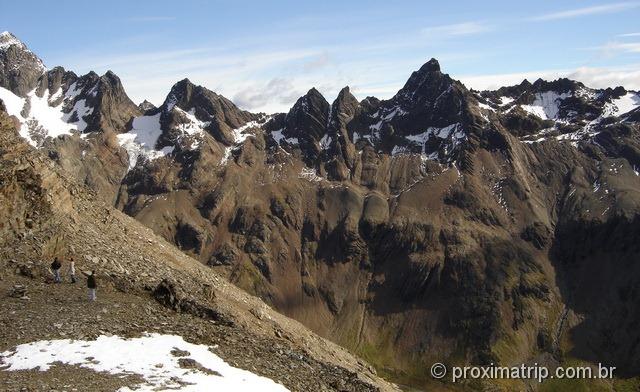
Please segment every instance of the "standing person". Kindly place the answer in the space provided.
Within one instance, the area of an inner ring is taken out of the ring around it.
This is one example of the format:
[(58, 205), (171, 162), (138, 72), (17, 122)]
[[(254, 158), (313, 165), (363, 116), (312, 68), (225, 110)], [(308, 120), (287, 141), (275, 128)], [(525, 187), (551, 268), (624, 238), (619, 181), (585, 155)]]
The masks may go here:
[(87, 286), (89, 293), (89, 301), (94, 302), (96, 299), (96, 295), (97, 283), (95, 277), (95, 270), (92, 270), (90, 274), (86, 274), (83, 270), (83, 274), (88, 277), (87, 278)]
[(76, 277), (75, 262), (73, 257), (70, 257), (69, 262), (69, 270), (68, 270), (70, 277), (71, 283), (76, 283)]
[(60, 269), (62, 268), (62, 265), (58, 257), (55, 257), (54, 260), (51, 265), (51, 269), (53, 273), (54, 277), (54, 283), (61, 283)]

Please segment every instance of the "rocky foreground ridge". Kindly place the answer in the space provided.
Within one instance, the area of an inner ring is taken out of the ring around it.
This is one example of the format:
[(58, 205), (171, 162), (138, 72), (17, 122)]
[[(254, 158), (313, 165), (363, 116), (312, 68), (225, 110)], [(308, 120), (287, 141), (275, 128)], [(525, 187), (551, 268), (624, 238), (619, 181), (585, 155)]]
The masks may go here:
[[(96, 197), (130, 216), (209, 268), (320, 334), (366, 358), (386, 377), (419, 387), (434, 387), (427, 372), (432, 362), (521, 364), (522, 363), (602, 362), (618, 368), (622, 377), (635, 377), (640, 373), (638, 315), (637, 216), (640, 205), (639, 94), (622, 88), (595, 90), (569, 79), (528, 82), (492, 91), (473, 91), (446, 75), (434, 58), (415, 71), (395, 96), (385, 101), (370, 97), (358, 102), (346, 86), (331, 104), (313, 88), (286, 113), (268, 115), (245, 112), (223, 97), (186, 79), (175, 84), (160, 107), (132, 104), (115, 74), (77, 76), (60, 68), (45, 70), (22, 43), (3, 44), (1, 53), (0, 98), (19, 123), (21, 137), (47, 155), (57, 167), (95, 192)], [(15, 40), (5, 33), (0, 42)], [(6, 72), (16, 66), (25, 72)]]
[[(138, 222), (96, 199), (95, 193), (72, 179), (50, 160), (18, 137), (13, 120), (0, 111), (0, 219), (0, 290), (3, 296), (0, 320), (1, 352), (23, 343), (47, 339), (88, 339), (113, 335), (136, 337), (148, 332), (177, 334), (192, 342), (217, 347), (216, 353), (234, 365), (268, 377), (292, 390), (343, 390), (347, 391), (396, 390), (394, 386), (377, 377), (371, 367), (342, 348), (319, 337), (298, 323), (279, 314), (261, 301), (230, 284), (214, 272), (178, 250)], [(6, 391), (39, 390), (44, 385), (49, 389), (66, 389), (110, 391), (140, 383), (135, 374), (124, 378), (102, 374), (96, 375), (80, 368), (61, 366), (49, 372), (31, 371), (0, 372), (0, 386)], [(97, 303), (87, 303), (84, 283), (53, 285), (48, 269), (51, 257), (56, 254), (75, 255), (79, 271), (98, 271), (99, 299)]]

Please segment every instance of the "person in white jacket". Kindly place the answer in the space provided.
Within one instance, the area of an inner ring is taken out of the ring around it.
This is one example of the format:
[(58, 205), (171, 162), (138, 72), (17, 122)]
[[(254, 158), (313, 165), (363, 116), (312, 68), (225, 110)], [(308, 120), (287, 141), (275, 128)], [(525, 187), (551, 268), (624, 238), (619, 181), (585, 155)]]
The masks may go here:
[(70, 257), (69, 262), (69, 268), (68, 270), (71, 282), (72, 283), (76, 283), (76, 275), (75, 262), (73, 257)]

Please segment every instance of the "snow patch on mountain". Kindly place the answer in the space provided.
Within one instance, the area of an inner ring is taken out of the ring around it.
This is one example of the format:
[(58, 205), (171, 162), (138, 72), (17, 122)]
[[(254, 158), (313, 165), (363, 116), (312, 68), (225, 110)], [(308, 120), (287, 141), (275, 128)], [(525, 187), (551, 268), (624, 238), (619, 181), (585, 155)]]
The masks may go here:
[[(128, 339), (117, 336), (100, 336), (95, 340), (45, 340), (19, 345), (13, 350), (0, 353), (0, 360), (9, 367), (4, 371), (33, 370), (47, 371), (57, 363), (79, 366), (98, 372), (105, 372), (116, 375), (135, 374), (141, 376), (144, 382), (132, 388), (122, 387), (119, 392), (138, 391), (173, 390), (184, 391), (252, 391), (278, 392), (287, 391), (285, 387), (269, 379), (241, 369), (230, 366), (214, 353), (210, 347), (186, 342), (180, 335), (163, 335), (153, 333), (137, 338)], [(180, 366), (187, 361), (197, 366)]]
[(0, 33), (0, 49), (4, 49), (10, 47), (8, 46), (17, 45), (21, 47), (24, 47), (24, 44), (9, 32), (7, 31), (3, 31), (5, 32)]
[(441, 139), (449, 139), (460, 140), (464, 139), (466, 135), (462, 130), (459, 123), (456, 123), (442, 128), (430, 127), (425, 131), (419, 134), (413, 135), (409, 135), (405, 137), (408, 141), (422, 145), (424, 152), (424, 145), (429, 138), (433, 135)]
[(553, 91), (548, 91), (536, 94), (534, 102), (530, 105), (521, 105), (522, 109), (543, 119), (557, 119), (559, 111), (559, 106), (563, 100), (571, 96), (571, 93), (565, 93), (559, 94)]
[(236, 129), (232, 129), (232, 133), (234, 138), (234, 143), (238, 144), (242, 143), (249, 137), (255, 135), (249, 131), (254, 128), (260, 128), (265, 124), (272, 119), (272, 116), (263, 116), (258, 120), (248, 122), (242, 126)]
[(299, 144), (299, 142), (298, 138), (292, 137), (288, 138), (283, 134), (284, 130), (284, 128), (277, 130), (270, 133), (272, 138), (273, 138), (277, 145), (280, 146), (283, 140), (287, 143), (292, 145)]
[(487, 104), (480, 102), (479, 101), (478, 105), (480, 108), (486, 110), (494, 112), (496, 111), (495, 109)]
[(379, 132), (384, 123), (390, 122), (394, 118), (397, 116), (402, 116), (408, 113), (399, 106), (395, 106), (391, 108), (382, 112), (379, 110), (371, 116), (374, 118), (380, 118), (378, 122), (368, 127), (375, 132)]
[(165, 147), (156, 151), (156, 143), (162, 133), (160, 121), (161, 112), (154, 115), (137, 117), (132, 121), (132, 128), (129, 132), (117, 135), (117, 138), (120, 145), (127, 150), (129, 157), (129, 171), (135, 167), (140, 156), (143, 156), (150, 160), (152, 160), (169, 154), (173, 151), (174, 147)]
[(323, 180), (324, 178), (320, 176), (318, 176), (315, 170), (310, 168), (304, 167), (301, 170), (300, 175), (299, 173), (298, 178), (307, 180), (311, 182), (319, 182)]
[(78, 81), (74, 81), (69, 87), (65, 93), (65, 98), (71, 100), (73, 99), (77, 96), (82, 92), (82, 86), (78, 86)]
[(326, 150), (329, 149), (332, 139), (328, 134), (325, 134), (321, 139), (319, 142), (320, 147), (322, 150)]
[(616, 99), (613, 99), (610, 103), (606, 103), (602, 113), (603, 117), (618, 116), (622, 115), (631, 111), (640, 106), (640, 95), (635, 92), (626, 92), (628, 93)]
[(87, 106), (85, 98), (77, 101), (72, 109), (69, 113), (64, 114), (63, 119), (67, 122), (76, 126), (79, 132), (84, 132), (87, 126), (87, 124), (83, 117), (92, 114), (94, 108)]
[(185, 136), (189, 139), (189, 144), (188, 148), (195, 149), (199, 147), (205, 132), (204, 129), (212, 123), (208, 121), (200, 121), (195, 115), (195, 108), (194, 108), (187, 112), (177, 107), (174, 108), (179, 111), (187, 118), (188, 122), (184, 123), (178, 124), (176, 128)]
[(221, 157), (220, 165), (224, 165), (227, 163), (231, 156), (232, 155), (233, 147), (225, 147), (224, 153), (222, 159)]
[(442, 128), (434, 127), (430, 127), (424, 132), (418, 134), (405, 136), (408, 145), (397, 145), (393, 147), (391, 154), (393, 156), (410, 153), (413, 149), (408, 146), (412, 145), (420, 148), (420, 154), (423, 161), (430, 160), (438, 160), (439, 155), (439, 151), (427, 151), (426, 144), (433, 136), (447, 142), (443, 145), (443, 151), (445, 155), (456, 148), (462, 142), (466, 139), (466, 135), (460, 123), (455, 123)]
[(515, 99), (507, 96), (503, 96), (499, 98), (500, 102), (500, 106), (505, 106), (513, 102), (514, 100)]
[(35, 89), (28, 93), (26, 98), (22, 98), (17, 96), (7, 89), (0, 87), (0, 97), (6, 104), (7, 112), (18, 119), (21, 125), (19, 132), (22, 137), (30, 144), (37, 147), (47, 138), (54, 138), (63, 135), (69, 135), (74, 131), (79, 131), (79, 122), (71, 124), (67, 122), (69, 115), (63, 112), (63, 104), (61, 103), (56, 106), (51, 106), (47, 97), (49, 96), (48, 89), (40, 98), (36, 93)]
[(22, 111), (25, 103), (25, 99), (18, 96), (14, 94), (10, 91), (4, 88), (0, 87), (0, 98), (4, 103), (9, 114), (21, 118), (20, 112)]

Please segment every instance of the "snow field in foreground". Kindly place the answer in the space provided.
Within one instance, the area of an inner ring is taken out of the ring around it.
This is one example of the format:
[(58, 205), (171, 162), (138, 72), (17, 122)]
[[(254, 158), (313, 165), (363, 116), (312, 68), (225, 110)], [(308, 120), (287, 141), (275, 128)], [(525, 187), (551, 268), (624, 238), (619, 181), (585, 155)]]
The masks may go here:
[[(229, 365), (211, 351), (208, 346), (188, 343), (180, 336), (172, 335), (148, 334), (138, 338), (127, 339), (116, 336), (101, 336), (93, 341), (62, 339), (64, 340), (45, 340), (19, 345), (13, 350), (0, 353), (0, 364), (7, 371), (38, 369), (45, 372), (56, 362), (84, 367), (99, 372), (107, 372), (115, 375), (132, 374), (140, 375), (145, 381), (132, 389), (125, 387), (118, 390), (122, 392), (135, 390), (140, 391), (174, 390), (185, 391), (275, 391), (288, 391), (285, 387), (269, 379)], [(183, 363), (197, 361), (195, 365), (185, 369), (179, 365)]]

